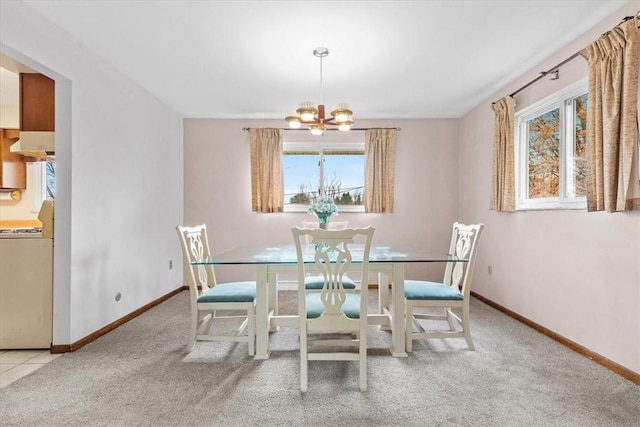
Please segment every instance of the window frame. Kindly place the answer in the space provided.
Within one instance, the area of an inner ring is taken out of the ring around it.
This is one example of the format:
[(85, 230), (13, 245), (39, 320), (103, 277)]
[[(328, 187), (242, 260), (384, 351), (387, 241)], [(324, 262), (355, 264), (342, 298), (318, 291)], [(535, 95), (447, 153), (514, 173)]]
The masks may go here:
[[(34, 212), (39, 212), (42, 206), (43, 201), (49, 198), (47, 193), (48, 185), (48, 162), (55, 162), (55, 160), (44, 160), (42, 161), (32, 162), (31, 165), (32, 171), (31, 186), (34, 190), (33, 203), (31, 210)], [(55, 172), (55, 165), (54, 170)]]
[[(355, 141), (351, 142), (284, 142), (282, 156), (284, 157), (289, 152), (294, 151), (299, 152), (320, 153), (320, 157), (324, 151), (330, 151), (361, 152), (364, 160), (365, 146), (364, 141), (360, 142)], [(360, 205), (338, 205), (339, 213), (348, 212), (357, 212), (364, 213), (364, 204)], [(307, 212), (308, 207), (298, 205), (294, 206), (289, 204), (283, 199), (283, 212)], [(319, 175), (319, 182), (322, 177)], [(318, 173), (322, 173), (322, 168)], [(283, 173), (283, 181), (284, 179), (284, 171)], [(365, 184), (363, 175), (363, 183)]]
[[(516, 197), (515, 204), (516, 211), (539, 210), (558, 210), (583, 209), (587, 208), (586, 196), (569, 196), (569, 171), (575, 166), (571, 161), (569, 150), (574, 154), (576, 145), (575, 136), (575, 116), (573, 106), (574, 100), (588, 93), (588, 78), (584, 78), (561, 90), (517, 112), (514, 118), (514, 157)], [(528, 197), (529, 180), (528, 147), (528, 129), (527, 122), (555, 109), (559, 108), (559, 192), (558, 197), (539, 198), (533, 199)]]

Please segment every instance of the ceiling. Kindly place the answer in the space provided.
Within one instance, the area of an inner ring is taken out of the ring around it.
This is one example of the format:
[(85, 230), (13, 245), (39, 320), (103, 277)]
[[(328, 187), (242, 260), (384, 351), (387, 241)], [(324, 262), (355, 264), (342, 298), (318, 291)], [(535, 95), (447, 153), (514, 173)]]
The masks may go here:
[[(340, 102), (348, 102), (354, 111), (354, 119), (401, 118), (456, 118), (462, 116), (488, 97), (626, 3), (626, 0), (577, 0), (409, 1), (233, 1), (64, 0), (34, 1), (26, 3), (185, 118), (281, 118), (293, 112), (301, 101), (324, 102), (328, 108)], [(311, 52), (322, 45), (331, 52), (323, 61), (323, 82), (320, 86), (320, 61)], [(12, 79), (2, 72), (2, 82)]]

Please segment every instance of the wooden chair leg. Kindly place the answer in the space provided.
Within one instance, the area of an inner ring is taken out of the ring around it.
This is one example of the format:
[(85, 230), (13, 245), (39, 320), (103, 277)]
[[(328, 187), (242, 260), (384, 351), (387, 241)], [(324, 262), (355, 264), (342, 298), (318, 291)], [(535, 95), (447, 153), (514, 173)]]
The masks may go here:
[(366, 324), (361, 327), (359, 337), (359, 354), (360, 358), (359, 362), (360, 366), (360, 390), (364, 392), (367, 390), (367, 337)]
[(469, 310), (468, 303), (463, 306), (462, 311), (462, 328), (463, 326), (466, 341), (470, 350), (474, 351), (475, 349), (474, 345), (472, 341), (470, 332), (469, 315)]
[(199, 315), (197, 311), (193, 312), (192, 310), (191, 323), (191, 328), (188, 345), (187, 346), (187, 352), (191, 352), (195, 344), (198, 327), (199, 319)]
[(307, 392), (308, 388), (308, 357), (307, 338), (306, 331), (301, 331), (300, 338), (300, 370), (301, 384), (300, 386), (301, 392)]

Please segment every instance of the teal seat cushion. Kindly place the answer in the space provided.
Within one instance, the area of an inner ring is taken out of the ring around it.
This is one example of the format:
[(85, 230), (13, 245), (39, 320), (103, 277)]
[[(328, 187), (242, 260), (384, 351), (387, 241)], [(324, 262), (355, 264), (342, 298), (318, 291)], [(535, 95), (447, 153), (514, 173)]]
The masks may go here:
[[(325, 307), (320, 298), (321, 292), (311, 292), (306, 294), (306, 302), (307, 318), (318, 318), (325, 311)], [(343, 312), (348, 318), (356, 319), (360, 317), (360, 293), (346, 293), (346, 299), (342, 307)]]
[(405, 280), (405, 288), (404, 290), (405, 298), (411, 300), (463, 300), (463, 296), (457, 290), (453, 289), (448, 286), (441, 283), (415, 280)]
[[(309, 276), (305, 278), (305, 289), (322, 289), (324, 283), (324, 279), (322, 275), (315, 276)], [(343, 289), (355, 289), (356, 285), (354, 281), (345, 275), (343, 278)]]
[(248, 281), (246, 282), (233, 282), (220, 284), (202, 294), (197, 300), (199, 303), (214, 302), (251, 302), (255, 300), (256, 296), (256, 281)]

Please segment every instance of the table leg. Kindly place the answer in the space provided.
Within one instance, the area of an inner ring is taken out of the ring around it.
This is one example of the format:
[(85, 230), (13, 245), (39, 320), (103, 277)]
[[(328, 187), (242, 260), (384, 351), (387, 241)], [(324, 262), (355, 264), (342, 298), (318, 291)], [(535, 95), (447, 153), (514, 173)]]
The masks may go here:
[(393, 305), (392, 312), (392, 338), (393, 344), (392, 355), (395, 357), (407, 357), (405, 342), (405, 332), (404, 281), (404, 265), (401, 263), (394, 263), (392, 276), (392, 301)]
[[(273, 272), (268, 272), (267, 277), (268, 297), (269, 299), (267, 312), (269, 317), (278, 315), (278, 277), (277, 273)], [(268, 327), (270, 332), (276, 332), (279, 328), (270, 324), (272, 323), (269, 320)]]
[(384, 309), (389, 309), (388, 290), (389, 290), (388, 283), (388, 277), (384, 273), (380, 272), (378, 274), (378, 306), (380, 315), (385, 313)]
[[(378, 274), (378, 310), (379, 314), (385, 314), (389, 312), (389, 278), (387, 274), (380, 272)], [(380, 326), (380, 330), (391, 330), (390, 326)]]
[(255, 359), (268, 359), (270, 355), (268, 350), (269, 330), (269, 293), (268, 284), (267, 265), (261, 264), (257, 266), (256, 311), (256, 348)]

